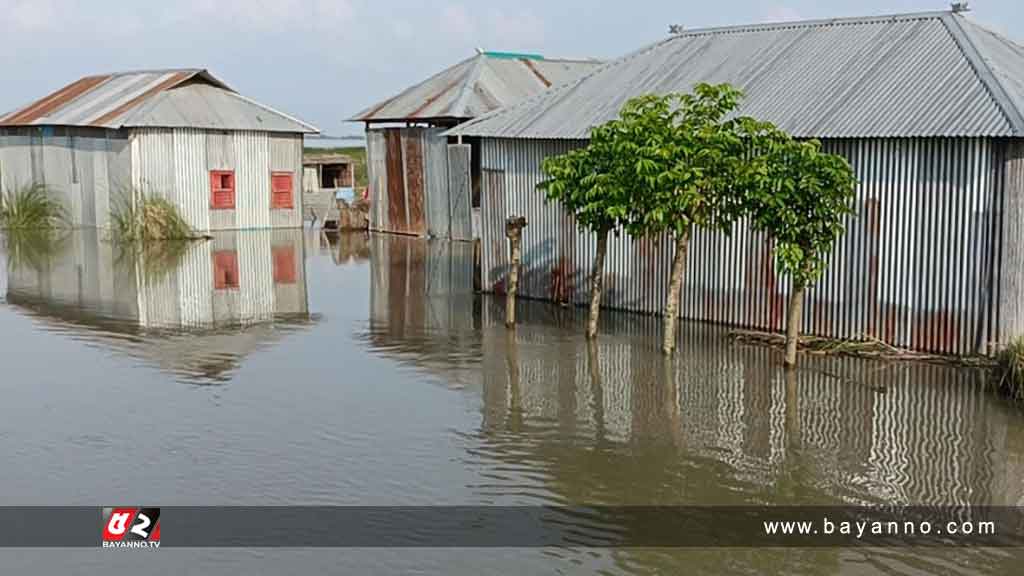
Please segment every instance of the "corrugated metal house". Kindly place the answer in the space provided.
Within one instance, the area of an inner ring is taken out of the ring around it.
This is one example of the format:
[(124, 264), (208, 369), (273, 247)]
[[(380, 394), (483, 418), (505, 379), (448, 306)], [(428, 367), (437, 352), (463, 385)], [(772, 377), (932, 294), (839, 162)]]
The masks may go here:
[(575, 78), (599, 65), (597, 61), (548, 59), (538, 55), (500, 52), (481, 52), (404, 91), (359, 113), (350, 120), (365, 123), (367, 130), (368, 170), (371, 207), (370, 226), (372, 230), (464, 240), (474, 239), (473, 214), (479, 207), (479, 140), (451, 141), (442, 134), (445, 129), (493, 110), (516, 103), (550, 87)]
[[(796, 136), (821, 138), (827, 150), (847, 157), (859, 177), (856, 210), (821, 282), (808, 293), (803, 331), (833, 337), (873, 336), (898, 346), (947, 353), (979, 352), (1024, 332), (1024, 49), (955, 12), (933, 13), (769, 24), (685, 31), (606, 65), (574, 81), (457, 127), (450, 134), (482, 138), (483, 205), (482, 279), (485, 289), (501, 291), (507, 266), (503, 219), (512, 214), (527, 216), (520, 290), (530, 297), (583, 303), (595, 239), (577, 232), (573, 220), (534, 188), (543, 179), (539, 164), (545, 158), (584, 144), (591, 128), (614, 117), (628, 98), (641, 94), (691, 90), (697, 82), (729, 82), (746, 92), (740, 112), (772, 121)], [(773, 331), (783, 329), (787, 282), (775, 273), (770, 240), (754, 233), (741, 221), (730, 236), (696, 231), (691, 245), (681, 304), (682, 318)], [(663, 238), (633, 239), (624, 234), (610, 242), (604, 305), (649, 314), (663, 310), (672, 245)]]
[(85, 77), (25, 107), (0, 117), (0, 184), (8, 191), (30, 183), (44, 183), (64, 204), (74, 225), (85, 227), (107, 227), (111, 212), (140, 193), (161, 195), (175, 202), (190, 225), (197, 231), (258, 228), (298, 227), (302, 225), (301, 187), (303, 134), (318, 132), (314, 127), (236, 93), (205, 70), (185, 69), (120, 73)]

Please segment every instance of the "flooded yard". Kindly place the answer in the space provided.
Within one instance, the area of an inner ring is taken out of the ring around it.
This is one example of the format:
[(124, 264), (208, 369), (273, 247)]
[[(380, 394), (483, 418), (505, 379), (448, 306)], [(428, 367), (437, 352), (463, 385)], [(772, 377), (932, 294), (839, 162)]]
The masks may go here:
[[(659, 352), (660, 323), (654, 318), (609, 312), (596, 345), (585, 342), (583, 312), (542, 303), (520, 302), (520, 325), (514, 335), (503, 327), (503, 301), (473, 294), (470, 245), (358, 234), (333, 237), (297, 230), (229, 233), (175, 251), (139, 254), (113, 246), (94, 233), (78, 232), (47, 246), (7, 239), (0, 250), (0, 454), (0, 505), (341, 505), (856, 505), (899, 504), (1024, 505), (1024, 412), (982, 390), (983, 373), (965, 369), (836, 358), (810, 358), (788, 379), (775, 351), (729, 344), (724, 329), (684, 325), (679, 353), (667, 363)], [(500, 574), (579, 573), (1004, 574), (1019, 571), (1024, 554), (1012, 549), (866, 549), (581, 550), (551, 549), (161, 550), (151, 554), (112, 554), (99, 550), (0, 551), (3, 573), (137, 572), (225, 574), (246, 573), (403, 573)]]

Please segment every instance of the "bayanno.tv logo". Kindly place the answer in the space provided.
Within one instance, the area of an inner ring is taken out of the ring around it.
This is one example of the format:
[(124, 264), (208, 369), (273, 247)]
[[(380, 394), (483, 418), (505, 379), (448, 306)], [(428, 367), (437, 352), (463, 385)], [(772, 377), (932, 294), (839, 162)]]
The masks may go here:
[(102, 510), (102, 548), (160, 548), (160, 508), (144, 507), (107, 507)]

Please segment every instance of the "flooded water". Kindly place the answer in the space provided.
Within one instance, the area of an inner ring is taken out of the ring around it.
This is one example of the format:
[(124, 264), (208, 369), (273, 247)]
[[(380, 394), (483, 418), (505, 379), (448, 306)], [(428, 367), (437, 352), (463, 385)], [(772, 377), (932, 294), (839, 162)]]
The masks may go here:
[[(787, 380), (773, 351), (728, 344), (723, 330), (686, 325), (678, 357), (666, 363), (658, 352), (660, 324), (651, 318), (607, 313), (597, 345), (585, 343), (581, 312), (540, 303), (522, 303), (520, 328), (512, 335), (501, 325), (503, 302), (473, 295), (472, 252), (467, 246), (382, 236), (346, 235), (330, 238), (308, 231), (222, 233), (210, 242), (140, 254), (119, 249), (95, 234), (77, 233), (47, 244), (8, 238), (0, 251), (0, 453), (0, 505), (99, 505), (132, 502), (150, 505), (712, 505), (959, 504), (1024, 505), (1024, 413), (981, 390), (982, 373), (935, 366), (895, 365), (848, 359), (812, 359)], [(2, 573), (122, 573), (587, 574), (739, 573), (834, 574), (1019, 574), (1024, 555), (1014, 550), (888, 548), (884, 549), (574, 550), (555, 549), (395, 550), (173, 550), (114, 554), (101, 550), (0, 550)]]

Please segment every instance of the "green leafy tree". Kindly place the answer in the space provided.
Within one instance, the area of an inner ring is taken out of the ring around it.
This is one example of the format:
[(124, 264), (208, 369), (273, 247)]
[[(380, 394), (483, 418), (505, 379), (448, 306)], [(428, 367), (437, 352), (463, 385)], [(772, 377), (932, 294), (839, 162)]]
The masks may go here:
[(618, 153), (619, 143), (626, 126), (618, 119), (593, 129), (588, 146), (545, 159), (542, 168), (547, 178), (538, 187), (546, 192), (548, 200), (557, 200), (572, 215), (580, 228), (595, 233), (597, 237), (597, 248), (591, 272), (589, 320), (586, 333), (588, 338), (596, 337), (609, 232), (626, 223), (629, 209), (631, 182), (627, 158)]
[(731, 117), (741, 98), (741, 92), (727, 84), (716, 85), (700, 84), (689, 94), (647, 95), (628, 101), (621, 114), (622, 129), (616, 151), (630, 161), (633, 183), (627, 229), (634, 236), (654, 235), (669, 232), (674, 239), (675, 246), (665, 312), (664, 353), (671, 354), (676, 344), (676, 330), (682, 281), (690, 239), (694, 226), (730, 233), (734, 222), (743, 215), (749, 188), (757, 183), (750, 152), (753, 141), (771, 130), (771, 126), (747, 117)]
[(805, 290), (821, 277), (836, 241), (844, 232), (844, 221), (853, 211), (852, 201), (855, 193), (856, 180), (850, 165), (840, 156), (821, 152), (821, 143), (815, 140), (799, 141), (780, 131), (774, 131), (759, 140), (754, 173), (757, 183), (748, 199), (748, 208), (753, 228), (766, 232), (774, 239), (776, 260), (781, 271), (790, 277), (792, 283), (787, 321), (787, 336), (785, 362), (787, 366), (795, 366)]

